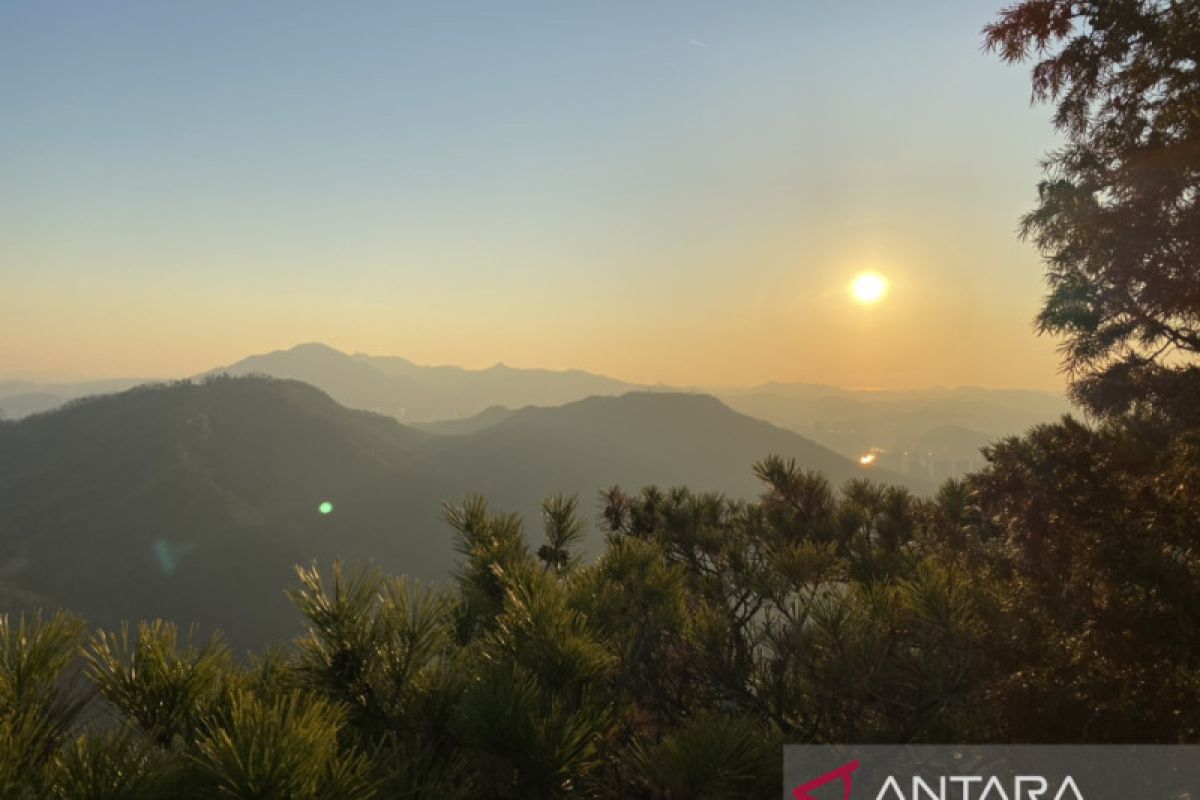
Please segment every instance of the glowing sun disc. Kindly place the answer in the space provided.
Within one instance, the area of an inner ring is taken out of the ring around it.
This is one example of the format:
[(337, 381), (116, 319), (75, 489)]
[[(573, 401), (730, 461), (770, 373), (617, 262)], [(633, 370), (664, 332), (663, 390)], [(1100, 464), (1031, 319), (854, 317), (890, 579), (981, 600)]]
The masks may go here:
[(850, 288), (851, 294), (855, 302), (864, 305), (872, 305), (882, 300), (886, 294), (888, 285), (887, 279), (883, 275), (873, 272), (864, 272), (855, 277)]

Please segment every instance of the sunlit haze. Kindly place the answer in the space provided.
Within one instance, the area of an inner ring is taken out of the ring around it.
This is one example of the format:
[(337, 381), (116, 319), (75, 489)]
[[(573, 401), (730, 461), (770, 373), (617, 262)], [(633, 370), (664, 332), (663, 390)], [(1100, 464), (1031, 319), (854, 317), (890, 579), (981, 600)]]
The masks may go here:
[(855, 301), (861, 305), (873, 305), (882, 301), (886, 295), (887, 287), (887, 281), (885, 277), (875, 272), (866, 272), (856, 276), (851, 286), (851, 293)]
[[(1034, 337), (1030, 324), (1044, 293), (1039, 259), (1015, 234), (1018, 219), (1033, 203), (1040, 155), (1055, 145), (1045, 108), (1028, 108), (1028, 74), (981, 53), (979, 31), (997, 12), (993, 1), (905, 3), (455, 3), (19, 3), (0, 13), (0, 376), (182, 376), (300, 342), (322, 341), (344, 351), (400, 355), (420, 363), (579, 368), (640, 382), (721, 386), (790, 379), (862, 387), (958, 385), (1060, 389), (1053, 340)], [(847, 289), (862, 272), (886, 276), (886, 282)]]

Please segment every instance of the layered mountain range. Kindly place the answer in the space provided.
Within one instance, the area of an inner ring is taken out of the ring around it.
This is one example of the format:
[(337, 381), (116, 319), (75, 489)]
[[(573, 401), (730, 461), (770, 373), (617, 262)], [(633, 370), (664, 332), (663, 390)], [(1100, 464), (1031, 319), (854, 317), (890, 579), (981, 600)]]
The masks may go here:
[[(532, 541), (540, 537), (539, 500), (555, 490), (580, 496), (586, 520), (591, 523), (599, 490), (609, 486), (682, 485), (751, 499), (757, 491), (751, 464), (774, 453), (825, 474), (834, 485), (865, 476), (927, 490), (930, 485), (861, 465), (795, 433), (735, 411), (711, 396), (672, 392), (628, 392), (619, 396), (593, 396), (560, 405), (486, 411), (470, 420), (413, 427), (387, 415), (345, 407), (320, 389), (297, 380), (250, 375), (138, 386), (122, 392), (75, 400), (56, 410), (0, 424), (0, 609), (67, 606), (102, 624), (155, 616), (223, 629), (236, 644), (248, 646), (294, 634), (294, 618), (282, 593), (294, 564), (346, 558), (429, 581), (446, 580), (454, 565), (451, 535), (440, 520), (442, 505), (479, 492), (498, 508), (524, 515)], [(601, 536), (594, 528), (584, 550), (596, 550)]]

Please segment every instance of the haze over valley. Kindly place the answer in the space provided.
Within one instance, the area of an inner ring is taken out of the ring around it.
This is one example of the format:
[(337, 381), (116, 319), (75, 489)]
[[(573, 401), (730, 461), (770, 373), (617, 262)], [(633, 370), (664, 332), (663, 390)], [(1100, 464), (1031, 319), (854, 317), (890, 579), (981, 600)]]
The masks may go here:
[[(579, 496), (590, 531), (581, 550), (587, 557), (601, 551), (602, 540), (591, 524), (602, 489), (683, 486), (752, 501), (761, 489), (751, 466), (773, 453), (823, 475), (835, 488), (857, 478), (902, 486), (921, 495), (981, 462), (978, 450), (991, 439), (1056, 419), (1066, 404), (1047, 393), (971, 389), (877, 392), (798, 384), (708, 390), (644, 387), (580, 371), (420, 366), (402, 358), (345, 354), (322, 344), (307, 344), (244, 359), (181, 382), (109, 381), (67, 384), (0, 383), (8, 423), (0, 425), (0, 602), (7, 608), (60, 605), (82, 610), (99, 623), (162, 616), (217, 627), (245, 646), (293, 634), (294, 619), (278, 587), (287, 583), (293, 564), (342, 559), (375, 562), (391, 571), (438, 583), (451, 574), (455, 561), (441, 506), (478, 493), (497, 509), (521, 515), (532, 542), (540, 535), (539, 501), (552, 492)], [(221, 602), (194, 600), (203, 591)]]
[[(580, 495), (585, 518), (592, 518), (600, 490), (616, 484), (635, 491), (646, 485), (683, 485), (752, 500), (759, 488), (750, 466), (773, 453), (825, 474), (834, 485), (865, 476), (928, 490), (931, 484), (863, 466), (788, 430), (739, 414), (708, 395), (635, 392), (505, 412), (478, 429), (439, 433), (403, 425), (389, 416), (344, 407), (313, 386), (284, 378), (216, 376), (76, 400), (59, 409), (0, 425), (0, 601), (8, 608), (61, 605), (82, 610), (98, 622), (159, 616), (219, 627), (236, 642), (248, 645), (293, 634), (294, 619), (278, 587), (287, 583), (293, 564), (342, 559), (371, 562), (426, 581), (445, 581), (455, 564), (450, 537), (441, 520), (441, 503), (481, 493), (496, 509), (518, 513), (529, 523), (531, 540), (540, 535), (538, 502), (551, 491)], [(591, 532), (583, 552), (598, 553), (602, 540)]]
[[(298, 380), (318, 387), (344, 406), (377, 412), (434, 432), (477, 430), (524, 406), (554, 406), (588, 397), (618, 395), (633, 391), (695, 392), (712, 395), (734, 409), (797, 432), (851, 459), (873, 456), (874, 465), (930, 482), (954, 477), (980, 465), (979, 448), (995, 437), (1019, 433), (1034, 424), (1053, 421), (1071, 409), (1064, 397), (1041, 391), (991, 390), (971, 387), (897, 391), (847, 389), (823, 385), (779, 382), (747, 387), (640, 385), (578, 370), (521, 369), (498, 364), (487, 369), (419, 365), (398, 356), (350, 355), (316, 342), (254, 356), (201, 374), (261, 375)], [(89, 394), (112, 392), (148, 381), (144, 379), (67, 383), (38, 383), (0, 379), (0, 414), (14, 420)]]

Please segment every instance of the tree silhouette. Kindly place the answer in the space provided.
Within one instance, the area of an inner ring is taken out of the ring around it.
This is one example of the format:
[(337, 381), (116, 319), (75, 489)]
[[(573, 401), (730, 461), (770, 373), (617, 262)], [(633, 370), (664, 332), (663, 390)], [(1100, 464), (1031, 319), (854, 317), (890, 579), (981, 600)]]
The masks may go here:
[(1195, 422), (1200, 418), (1200, 283), (1200, 136), (1200, 7), (1191, 2), (1111, 0), (1025, 0), (1002, 11), (998, 20), (985, 28), (985, 44), (1010, 63), (1033, 59), (1033, 100), (1055, 103), (1054, 121), (1067, 143), (1046, 158), (1037, 208), (1023, 219), (1022, 234), (1035, 242), (1046, 260), (1049, 292), (1037, 321), (1039, 330), (1064, 337), (1062, 351), (1074, 398), (1095, 414), (1117, 413), (1138, 406), (1153, 407)]

